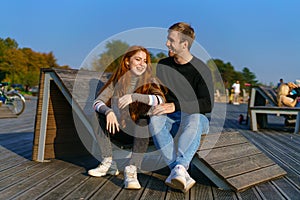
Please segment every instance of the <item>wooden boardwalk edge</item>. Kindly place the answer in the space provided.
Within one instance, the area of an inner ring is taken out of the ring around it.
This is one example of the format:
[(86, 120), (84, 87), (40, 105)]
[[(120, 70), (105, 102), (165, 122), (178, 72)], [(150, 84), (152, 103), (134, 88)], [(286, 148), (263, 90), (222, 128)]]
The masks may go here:
[[(193, 164), (216, 184), (219, 188), (226, 189), (231, 189), (235, 191), (243, 191), (251, 187), (283, 176), (287, 174), (284, 170), (275, 163), (262, 152), (253, 144), (248, 141), (244, 136), (237, 132), (225, 132), (221, 134), (217, 134), (205, 135), (206, 139), (211, 141), (208, 143), (213, 144), (211, 140), (215, 140), (215, 146), (211, 146), (211, 148), (200, 148), (193, 160)], [(228, 136), (228, 140), (224, 139)]]

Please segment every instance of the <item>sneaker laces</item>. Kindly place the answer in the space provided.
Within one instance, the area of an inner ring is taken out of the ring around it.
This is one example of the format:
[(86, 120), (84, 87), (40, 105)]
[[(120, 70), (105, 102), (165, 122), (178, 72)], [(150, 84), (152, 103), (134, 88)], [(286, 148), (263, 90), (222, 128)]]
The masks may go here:
[(112, 164), (112, 161), (103, 160), (99, 165), (98, 168), (101, 169), (106, 169), (106, 170), (110, 168)]
[(126, 167), (126, 176), (129, 178), (134, 178), (138, 175), (136, 175), (136, 170), (134, 166), (130, 165), (129, 167)]
[(181, 174), (186, 174), (186, 169), (181, 165), (176, 165), (174, 169), (174, 173)]

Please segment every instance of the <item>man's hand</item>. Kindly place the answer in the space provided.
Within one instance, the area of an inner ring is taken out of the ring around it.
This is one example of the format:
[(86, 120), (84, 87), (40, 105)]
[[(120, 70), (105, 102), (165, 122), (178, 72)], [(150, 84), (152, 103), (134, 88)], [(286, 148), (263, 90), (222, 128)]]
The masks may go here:
[(106, 128), (110, 133), (115, 134), (115, 130), (117, 130), (119, 133), (119, 124), (117, 120), (117, 118), (114, 112), (109, 112), (106, 116)]
[(124, 108), (131, 103), (132, 103), (132, 98), (131, 94), (127, 94), (125, 95), (120, 98), (119, 99), (119, 105), (118, 103), (119, 108), (123, 109)]
[(174, 103), (163, 103), (165, 104), (160, 104), (154, 107), (153, 111), (152, 109), (152, 114), (155, 115), (160, 115), (164, 114), (173, 113), (175, 111), (175, 107)]

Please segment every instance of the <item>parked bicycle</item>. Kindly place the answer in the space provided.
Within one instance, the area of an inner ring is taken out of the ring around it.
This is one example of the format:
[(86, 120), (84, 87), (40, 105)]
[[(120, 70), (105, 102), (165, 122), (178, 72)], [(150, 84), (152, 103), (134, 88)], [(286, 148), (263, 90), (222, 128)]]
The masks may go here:
[(13, 90), (7, 91), (4, 86), (8, 86), (8, 83), (0, 83), (0, 101), (10, 109), (14, 114), (19, 115), (25, 110), (25, 100), (24, 96), (17, 91), (18, 90)]

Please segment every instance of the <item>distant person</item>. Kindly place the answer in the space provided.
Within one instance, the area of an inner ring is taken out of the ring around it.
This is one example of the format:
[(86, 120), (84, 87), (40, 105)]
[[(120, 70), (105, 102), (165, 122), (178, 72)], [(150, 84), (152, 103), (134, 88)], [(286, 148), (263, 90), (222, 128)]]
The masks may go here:
[(214, 99), (214, 91), (211, 71), (207, 65), (198, 58), (191, 54), (190, 49), (195, 37), (194, 29), (188, 24), (183, 22), (179, 22), (172, 25), (168, 30), (166, 45), (169, 50), (169, 57), (160, 60), (157, 66), (156, 75), (168, 89), (168, 93), (166, 95), (167, 103), (161, 104), (154, 107), (153, 112), (154, 115), (150, 117), (150, 121), (149, 128), (156, 148), (159, 149), (166, 163), (169, 167), (171, 171), (165, 182), (167, 186), (186, 192), (196, 183), (187, 171), (193, 158), (199, 147), (202, 133), (208, 133), (209, 125), (209, 121), (205, 114), (212, 111)]
[(278, 92), (278, 90), (282, 83), (283, 84), (284, 83), (282, 78), (281, 77), (277, 85), (276, 89)]
[(234, 90), (234, 97), (233, 104), (235, 105), (239, 105), (240, 88), (240, 84), (238, 79), (232, 86), (232, 87)]
[[(148, 127), (145, 128), (146, 132), (138, 131), (138, 126), (146, 126), (148, 121), (150, 108), (165, 102), (164, 96), (157, 79), (152, 76), (152, 71), (150, 53), (144, 47), (138, 46), (132, 46), (127, 51), (122, 58), (120, 65), (100, 91), (94, 102), (94, 110), (96, 111), (101, 128), (98, 133), (100, 138), (98, 142), (101, 153), (102, 160), (100, 164), (97, 168), (89, 170), (88, 174), (92, 176), (99, 177), (104, 176), (108, 174), (113, 175), (118, 175), (119, 173), (116, 163), (112, 157), (112, 149), (110, 139), (115, 136), (120, 136), (128, 134), (133, 136), (133, 152), (130, 160), (124, 171), (124, 184), (126, 189), (140, 189), (141, 187), (137, 178), (137, 170), (140, 166), (142, 161), (141, 155), (147, 151), (149, 140), (149, 136)], [(144, 137), (137, 137), (141, 135)]]
[(277, 95), (278, 106), (281, 107), (285, 106), (290, 107), (300, 107), (300, 101), (299, 103), (300, 97), (299, 98), (300, 93), (299, 95), (291, 93), (292, 90), (296, 91), (298, 90), (298, 86), (292, 83), (284, 84), (285, 83), (281, 84), (278, 90)]

